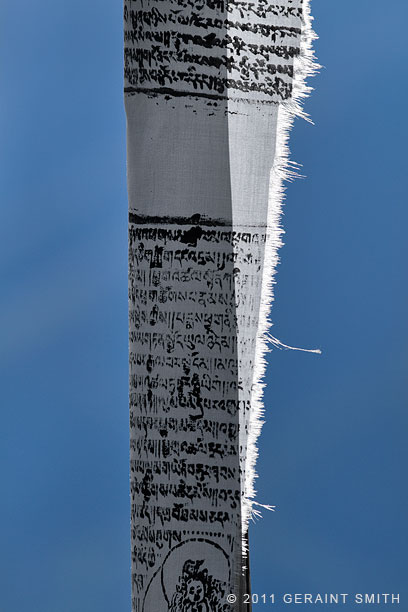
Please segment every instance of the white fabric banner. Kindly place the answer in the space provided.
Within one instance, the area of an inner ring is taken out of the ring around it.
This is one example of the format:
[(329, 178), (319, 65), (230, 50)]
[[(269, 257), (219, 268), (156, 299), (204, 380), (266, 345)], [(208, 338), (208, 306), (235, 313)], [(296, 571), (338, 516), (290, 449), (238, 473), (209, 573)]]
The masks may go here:
[[(311, 43), (313, 36), (307, 2), (300, 0), (256, 1), (193, 0), (125, 0), (125, 101), (128, 129), (130, 385), (132, 560), (132, 603), (134, 612), (215, 612), (250, 609), (243, 602), (243, 593), (249, 593), (247, 526), (253, 511), (256, 443), (262, 423), (262, 380), (274, 272), (281, 235), (280, 216), (284, 179), (290, 176), (286, 139), (294, 114), (302, 114), (300, 100), (309, 92), (304, 79), (314, 71)], [(228, 594), (236, 594), (238, 603), (229, 604)]]

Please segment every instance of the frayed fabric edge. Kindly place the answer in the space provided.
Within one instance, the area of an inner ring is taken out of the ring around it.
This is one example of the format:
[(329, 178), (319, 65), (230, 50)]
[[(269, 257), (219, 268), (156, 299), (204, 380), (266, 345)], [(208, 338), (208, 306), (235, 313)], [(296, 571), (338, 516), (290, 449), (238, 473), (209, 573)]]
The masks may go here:
[(266, 356), (272, 345), (276, 347), (320, 354), (320, 349), (301, 349), (285, 345), (269, 333), (272, 323), (269, 317), (274, 297), (273, 289), (276, 270), (279, 260), (278, 251), (283, 244), (282, 237), (284, 232), (281, 222), (282, 208), (285, 197), (285, 183), (299, 177), (299, 165), (290, 161), (289, 136), (295, 118), (300, 117), (312, 123), (311, 119), (301, 106), (313, 89), (306, 82), (307, 78), (314, 76), (321, 67), (316, 61), (312, 42), (318, 38), (312, 27), (312, 18), (310, 8), (310, 0), (303, 0), (303, 20), (299, 55), (294, 61), (293, 91), (291, 101), (279, 104), (278, 115), (276, 145), (274, 163), (271, 171), (267, 221), (270, 232), (270, 238), (266, 245), (262, 281), (262, 290), (253, 378), (245, 473), (244, 494), (242, 504), (242, 553), (244, 558), (248, 556), (247, 537), (249, 520), (255, 520), (263, 515), (255, 506), (274, 511), (274, 506), (260, 504), (255, 500), (256, 492), (254, 486), (257, 475), (255, 467), (259, 452), (257, 446), (257, 441), (264, 423), (264, 408), (263, 397), (265, 385), (264, 380), (267, 365)]

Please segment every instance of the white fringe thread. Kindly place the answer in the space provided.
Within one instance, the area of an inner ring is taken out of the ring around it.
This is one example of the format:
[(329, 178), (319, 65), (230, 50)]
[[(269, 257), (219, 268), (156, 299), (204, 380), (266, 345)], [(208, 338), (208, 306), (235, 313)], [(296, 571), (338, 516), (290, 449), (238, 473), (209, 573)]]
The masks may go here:
[(255, 467), (258, 456), (257, 441), (264, 423), (264, 411), (263, 396), (265, 384), (263, 380), (267, 366), (266, 355), (271, 349), (270, 344), (278, 348), (297, 350), (320, 354), (320, 349), (300, 349), (283, 344), (268, 332), (272, 324), (269, 318), (274, 295), (273, 290), (276, 268), (279, 262), (278, 250), (283, 245), (282, 238), (284, 231), (281, 223), (282, 207), (285, 197), (285, 183), (299, 177), (298, 171), (299, 165), (289, 160), (290, 152), (288, 143), (290, 133), (295, 117), (300, 117), (312, 123), (310, 118), (303, 109), (302, 103), (314, 89), (306, 84), (306, 79), (315, 75), (321, 66), (316, 62), (312, 42), (318, 38), (312, 27), (312, 18), (310, 10), (310, 0), (303, 0), (303, 19), (300, 43), (300, 54), (294, 60), (294, 72), (292, 97), (288, 102), (280, 103), (278, 109), (277, 131), (275, 157), (271, 172), (268, 211), (268, 228), (271, 232), (270, 239), (266, 242), (262, 282), (262, 290), (258, 332), (256, 346), (246, 460), (244, 491), (242, 506), (242, 542), (243, 558), (247, 557), (248, 552), (247, 537), (249, 520), (256, 520), (262, 516), (260, 510), (254, 509), (254, 505), (269, 510), (275, 510), (274, 506), (260, 504), (254, 500), (256, 493), (254, 486), (257, 475)]

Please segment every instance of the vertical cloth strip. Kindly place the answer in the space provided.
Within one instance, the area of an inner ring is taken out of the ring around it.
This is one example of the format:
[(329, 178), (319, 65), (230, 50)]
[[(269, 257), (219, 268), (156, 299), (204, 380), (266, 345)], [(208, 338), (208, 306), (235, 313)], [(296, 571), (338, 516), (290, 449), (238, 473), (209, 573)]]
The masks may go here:
[[(275, 270), (283, 231), (280, 222), (285, 180), (296, 175), (288, 153), (288, 134), (295, 116), (303, 116), (302, 100), (310, 91), (305, 79), (316, 71), (312, 48), (313, 35), (308, 0), (249, 1), (205, 0), (125, 0), (124, 18), (129, 216), (129, 312), (131, 525), (132, 537), (132, 612), (224, 612), (249, 609), (242, 595), (250, 592), (247, 526), (254, 510), (256, 445), (263, 419), (262, 389)], [(228, 602), (228, 593), (237, 595), (237, 604)]]

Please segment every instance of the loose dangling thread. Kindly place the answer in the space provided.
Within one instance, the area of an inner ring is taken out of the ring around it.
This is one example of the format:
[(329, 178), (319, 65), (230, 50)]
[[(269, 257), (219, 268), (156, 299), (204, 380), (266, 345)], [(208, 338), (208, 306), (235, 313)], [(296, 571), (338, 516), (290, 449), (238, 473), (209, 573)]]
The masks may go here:
[(308, 349), (297, 347), (290, 346), (283, 343), (278, 339), (273, 336), (269, 333), (266, 334), (268, 339), (275, 348), (282, 349), (287, 349), (291, 350), (304, 352), (317, 354), (321, 354), (321, 350), (319, 349)]

